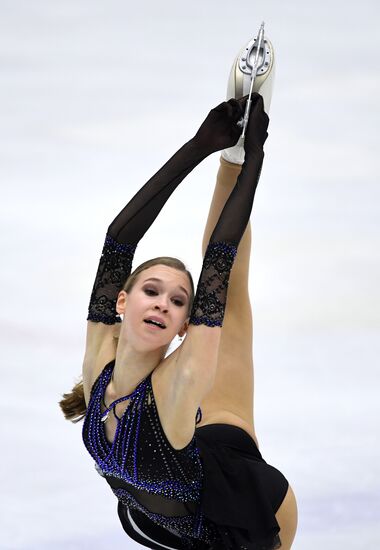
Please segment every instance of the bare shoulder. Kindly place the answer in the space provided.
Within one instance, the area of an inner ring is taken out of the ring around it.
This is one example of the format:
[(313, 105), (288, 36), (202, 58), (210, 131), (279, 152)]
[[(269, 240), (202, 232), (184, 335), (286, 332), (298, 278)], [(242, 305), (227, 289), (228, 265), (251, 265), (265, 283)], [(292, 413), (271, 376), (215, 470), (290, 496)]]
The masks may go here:
[[(194, 434), (196, 415), (203, 399), (211, 389), (214, 377), (213, 372), (201, 371), (202, 365), (198, 364), (196, 368), (192, 368), (195, 363), (194, 341), (188, 341), (189, 335), (187, 335), (185, 341), (153, 371), (151, 379), (153, 391), (161, 424), (167, 438), (173, 447), (177, 450), (184, 448), (191, 440)], [(199, 335), (200, 331), (196, 330), (194, 334)], [(198, 371), (201, 375), (197, 376)], [(187, 342), (188, 346), (184, 347)]]
[(185, 447), (191, 440), (193, 436), (195, 427), (196, 405), (193, 398), (183, 390), (186, 386), (185, 377), (185, 373), (180, 374), (176, 366), (176, 357), (171, 357), (162, 363), (152, 372), (151, 380), (154, 397), (161, 426), (169, 442), (175, 450), (179, 450)]
[(193, 383), (198, 382), (201, 387), (209, 387), (213, 385), (216, 373), (218, 357), (222, 328), (218, 326), (210, 327), (203, 324), (197, 325), (190, 324), (188, 328), (185, 340), (179, 348), (178, 361), (177, 361), (179, 370), (185, 372), (193, 378)]

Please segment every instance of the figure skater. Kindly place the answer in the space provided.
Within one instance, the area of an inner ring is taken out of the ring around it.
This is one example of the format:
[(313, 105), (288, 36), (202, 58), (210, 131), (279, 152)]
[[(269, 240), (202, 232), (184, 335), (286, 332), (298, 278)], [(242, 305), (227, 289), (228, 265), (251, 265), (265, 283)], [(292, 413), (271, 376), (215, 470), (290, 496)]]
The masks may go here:
[[(264, 157), (263, 147), (267, 137), (268, 115), (274, 59), (272, 45), (267, 40), (265, 45), (270, 56), (264, 71), (258, 76), (243, 143), (240, 139), (249, 79), (236, 58), (231, 71), (228, 90), (229, 99), (211, 110), (199, 129), (135, 195), (109, 226), (90, 300), (82, 381), (59, 402), (65, 417), (74, 422), (84, 419), (83, 441), (95, 463), (96, 470), (107, 481), (117, 498), (117, 509), (122, 526), (131, 539), (150, 549), (267, 550), (291, 548), (297, 525), (297, 506), (293, 491), (284, 475), (262, 458), (254, 428), (253, 411), (252, 315), (248, 289), (248, 275), (251, 244), (250, 215)], [(165, 255), (148, 260), (131, 272), (136, 247), (178, 185), (206, 156), (222, 150), (216, 185), (203, 238), (203, 263), (196, 290), (191, 274), (180, 260)], [(170, 355), (165, 354), (176, 335), (185, 339)]]

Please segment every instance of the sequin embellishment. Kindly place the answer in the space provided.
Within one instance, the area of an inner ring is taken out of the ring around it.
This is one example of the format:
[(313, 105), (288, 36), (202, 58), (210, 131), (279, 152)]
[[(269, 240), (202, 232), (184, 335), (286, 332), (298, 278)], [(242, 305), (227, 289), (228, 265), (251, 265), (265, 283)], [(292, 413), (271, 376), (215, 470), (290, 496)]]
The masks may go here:
[[(195, 435), (187, 446), (179, 450), (174, 449), (166, 437), (160, 422), (151, 383), (151, 373), (142, 381), (130, 395), (117, 399), (102, 413), (101, 403), (114, 366), (114, 360), (105, 367), (93, 386), (84, 422), (82, 435), (85, 446), (95, 461), (95, 466), (99, 474), (105, 477), (115, 495), (123, 504), (141, 511), (156, 523), (178, 535), (191, 548), (191, 542), (195, 539), (210, 543), (215, 539), (215, 532), (202, 513), (200, 500), (203, 481), (203, 469), (199, 451), (196, 445)], [(127, 399), (131, 399), (123, 414), (117, 422), (117, 427), (112, 444), (107, 440), (102, 420), (117, 403)], [(200, 407), (197, 412), (197, 419), (201, 412)]]

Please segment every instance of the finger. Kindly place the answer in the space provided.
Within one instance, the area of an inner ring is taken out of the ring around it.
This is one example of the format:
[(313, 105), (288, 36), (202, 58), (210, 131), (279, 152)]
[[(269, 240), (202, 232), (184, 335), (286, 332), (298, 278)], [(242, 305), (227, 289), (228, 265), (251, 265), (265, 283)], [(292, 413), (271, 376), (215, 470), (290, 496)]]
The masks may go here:
[(233, 98), (232, 98), (226, 103), (229, 103), (233, 109), (232, 114), (234, 122), (235, 122), (240, 119), (244, 111), (244, 110), (240, 103), (237, 99)]
[(261, 95), (259, 93), (255, 92), (254, 92), (251, 97), (252, 101), (252, 108), (260, 110), (262, 107), (263, 109), (263, 99)]
[(247, 95), (241, 97), (241, 98), (238, 99), (239, 103), (244, 103), (248, 100), (249, 96), (249, 94), (245, 94)]
[(257, 92), (253, 92), (251, 96), (252, 101), (254, 98), (256, 102), (259, 98), (263, 99), (261, 94)]
[[(258, 92), (253, 92), (251, 95), (251, 110), (253, 110), (262, 97)], [(248, 102), (249, 94), (246, 95), (239, 99), (239, 102), (244, 111), (245, 111), (247, 100)]]
[(247, 93), (247, 95), (242, 97), (237, 100), (243, 112), (245, 110), (246, 104), (249, 96)]
[(218, 105), (213, 109), (211, 110), (216, 111), (221, 111), (225, 110), (227, 103), (224, 101)]
[(228, 103), (234, 107), (235, 108), (240, 108), (240, 105), (237, 99), (233, 98), (230, 98), (227, 103)]
[(236, 110), (236, 108), (232, 102), (231, 100), (230, 100), (226, 102), (226, 109), (228, 117), (233, 118), (234, 114)]
[(252, 105), (251, 111), (248, 122), (249, 126), (253, 126), (258, 128), (262, 128), (264, 131), (268, 127), (269, 121), (269, 116), (265, 113), (264, 108), (264, 104), (262, 96), (256, 94), (255, 100), (255, 104)]

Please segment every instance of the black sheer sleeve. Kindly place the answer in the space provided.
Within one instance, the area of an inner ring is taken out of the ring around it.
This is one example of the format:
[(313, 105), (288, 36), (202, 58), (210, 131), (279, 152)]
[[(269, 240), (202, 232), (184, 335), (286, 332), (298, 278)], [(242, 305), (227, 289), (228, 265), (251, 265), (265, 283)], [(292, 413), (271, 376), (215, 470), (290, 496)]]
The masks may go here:
[(202, 324), (210, 326), (222, 326), (227, 298), (228, 285), (230, 274), (240, 241), (248, 224), (253, 204), (254, 197), (260, 176), (264, 157), (263, 145), (268, 135), (266, 131), (269, 120), (263, 109), (262, 97), (255, 93), (255, 106), (250, 116), (244, 147), (245, 151), (245, 159), (235, 185), (221, 213), (218, 221), (211, 236), (206, 250), (194, 300), (190, 319), (190, 323), (197, 325)]
[[(235, 144), (239, 137), (240, 131), (236, 124), (243, 111), (243, 102), (232, 99), (212, 109), (193, 138), (182, 146), (152, 178), (140, 189), (109, 226), (90, 300), (87, 320), (112, 324), (121, 321), (115, 309), (118, 294), (130, 273), (134, 254), (138, 243), (152, 224), (170, 196), (185, 177), (205, 158), (212, 153)], [(257, 110), (255, 106), (254, 116), (250, 115), (245, 142), (246, 158), (237, 182), (224, 208), (210, 241), (198, 286), (191, 323), (204, 323), (213, 325), (221, 325), (223, 317), (229, 275), (240, 239), (248, 222), (263, 156), (262, 148), (263, 140), (259, 138), (257, 146)], [(261, 100), (260, 108), (265, 116)]]
[(212, 151), (200, 145), (198, 140), (193, 138), (179, 149), (169, 160), (136, 194), (112, 222), (108, 229), (90, 299), (87, 320), (98, 322), (110, 325), (122, 321), (115, 308), (118, 294), (131, 272), (134, 254), (138, 243), (152, 224), (170, 196), (183, 179), (205, 158), (209, 155)]

